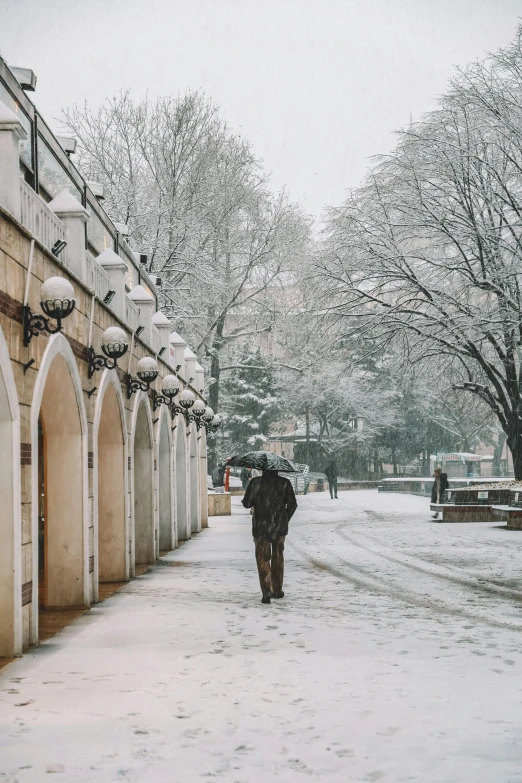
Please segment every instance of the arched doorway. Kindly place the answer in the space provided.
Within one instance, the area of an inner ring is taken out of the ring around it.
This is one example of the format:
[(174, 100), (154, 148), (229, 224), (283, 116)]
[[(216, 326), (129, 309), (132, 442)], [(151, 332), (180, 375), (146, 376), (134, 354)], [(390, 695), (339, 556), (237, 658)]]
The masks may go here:
[(200, 495), (198, 478), (199, 474), (197, 437), (195, 424), (192, 424), (189, 439), (190, 448), (189, 455), (189, 473), (190, 511), (190, 529), (192, 534), (200, 532), (201, 528), (200, 507)]
[(158, 505), (159, 527), (159, 551), (171, 551), (175, 546), (175, 528), (173, 521), (171, 454), (169, 419), (167, 410), (163, 405), (160, 417), (158, 435)]
[(8, 351), (1, 329), (0, 330), (0, 453), (2, 457), (2, 467), (0, 471), (0, 568), (0, 657), (11, 657), (22, 653), (22, 582), (20, 480), (20, 421), (18, 399)]
[[(88, 577), (87, 446), (87, 425), (78, 370), (68, 340), (61, 334), (51, 338), (45, 351), (36, 384), (31, 415), (32, 441), (32, 453), (38, 456), (38, 467), (33, 472), (33, 530), (39, 532), (33, 544), (33, 581), (38, 587), (37, 595), (40, 614), (47, 609), (85, 606), (90, 603)], [(37, 642), (38, 625), (35, 617), (34, 634)]]
[(188, 540), (190, 537), (190, 527), (188, 523), (187, 473), (187, 458), (186, 429), (184, 417), (180, 415), (177, 417), (176, 434), (176, 463), (175, 467), (176, 493), (176, 519), (178, 540)]
[(129, 577), (127, 511), (126, 505), (127, 491), (126, 472), (124, 415), (119, 384), (114, 370), (106, 373), (100, 385), (95, 416), (93, 436), (95, 448), (94, 457), (95, 548), (97, 552), (96, 585), (124, 581)]
[(136, 412), (133, 447), (133, 464), (134, 468), (133, 483), (135, 558), (135, 565), (149, 565), (155, 561), (154, 499), (153, 490), (153, 449), (152, 426), (147, 398), (142, 398), (137, 402), (138, 407)]

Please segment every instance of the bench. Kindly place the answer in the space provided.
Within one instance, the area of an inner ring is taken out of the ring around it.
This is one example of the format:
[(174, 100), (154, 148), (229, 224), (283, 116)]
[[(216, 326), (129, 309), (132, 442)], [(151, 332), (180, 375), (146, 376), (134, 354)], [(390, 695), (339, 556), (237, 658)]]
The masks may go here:
[(499, 519), (506, 520), (505, 511), (503, 515), (497, 516), (493, 514), (492, 505), (452, 504), (441, 504), (431, 503), (430, 510), (443, 513), (443, 522), (454, 523), (462, 523), (485, 522), (499, 521)]
[(493, 516), (500, 521), (507, 521), (507, 529), (518, 530), (522, 530), (522, 507), (510, 506), (497, 506), (492, 509)]

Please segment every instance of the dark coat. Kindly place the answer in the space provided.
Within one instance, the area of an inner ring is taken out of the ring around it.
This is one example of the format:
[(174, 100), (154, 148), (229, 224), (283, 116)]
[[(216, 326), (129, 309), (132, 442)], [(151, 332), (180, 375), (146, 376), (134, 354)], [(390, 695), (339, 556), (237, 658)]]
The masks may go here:
[(224, 478), (226, 470), (226, 464), (216, 467), (212, 473), (212, 479), (213, 487), (220, 487), (224, 485)]
[(252, 476), (252, 472), (250, 468), (242, 468), (241, 472), (240, 477), (242, 483), (242, 487), (245, 491), (247, 489), (249, 482)]
[(325, 473), (326, 477), (329, 482), (335, 481), (338, 477), (338, 469), (335, 460), (333, 460), (325, 467)]
[[(442, 502), (443, 492), (448, 489), (449, 485), (447, 473), (440, 473), (440, 499)], [(437, 500), (437, 483), (435, 479), (432, 487), (431, 498), (431, 502), (436, 504)]]
[(252, 527), (253, 538), (268, 541), (273, 541), (288, 534), (289, 522), (297, 507), (295, 495), (291, 482), (287, 479), (280, 476), (275, 472), (270, 471), (252, 479), (249, 484), (242, 502), (245, 508), (253, 508)]

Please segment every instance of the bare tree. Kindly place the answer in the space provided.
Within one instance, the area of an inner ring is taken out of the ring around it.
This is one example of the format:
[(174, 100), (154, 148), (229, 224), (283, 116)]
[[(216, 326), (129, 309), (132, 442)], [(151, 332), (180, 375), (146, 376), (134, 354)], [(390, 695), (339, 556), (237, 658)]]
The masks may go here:
[(79, 159), (88, 176), (105, 184), (107, 195), (107, 210), (115, 220), (127, 224), (132, 245), (150, 256), (150, 270), (161, 276), (163, 283), (160, 295), (161, 307), (173, 321), (176, 329), (188, 335), (193, 347), (206, 357), (209, 371), (209, 405), (218, 409), (222, 359), (232, 367), (235, 353), (233, 346), (247, 339), (255, 344), (260, 335), (267, 335), (274, 327), (274, 318), (287, 275), (296, 270), (297, 260), (307, 250), (311, 225), (298, 206), (290, 202), (286, 192), (271, 194), (267, 176), (246, 140), (232, 133), (220, 115), (219, 109), (199, 93), (136, 102), (126, 91), (92, 111), (88, 106), (70, 108), (64, 112), (64, 128), (79, 139)]
[(522, 478), (522, 409), (521, 386), (522, 304), (520, 291), (522, 267), (522, 57), (519, 34), (514, 45), (457, 76), (439, 109), (400, 134), (398, 148), (388, 157), (378, 159), (364, 186), (351, 194), (341, 209), (329, 213), (328, 260), (324, 265), (328, 315), (345, 321), (345, 333), (370, 342), (373, 351), (400, 336), (410, 362), (444, 360), (452, 373), (454, 388), (468, 391), (486, 403), (498, 419), (512, 451), (516, 478)]

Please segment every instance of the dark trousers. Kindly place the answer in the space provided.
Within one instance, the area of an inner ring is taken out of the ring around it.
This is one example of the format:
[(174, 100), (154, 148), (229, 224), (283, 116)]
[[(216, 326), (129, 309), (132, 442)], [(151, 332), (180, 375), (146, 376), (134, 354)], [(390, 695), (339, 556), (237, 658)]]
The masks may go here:
[(337, 477), (330, 480), (328, 480), (331, 498), (337, 498), (337, 491), (338, 493), (337, 484)]
[(284, 547), (285, 537), (283, 536), (273, 541), (268, 541), (261, 539), (254, 539), (255, 545), (255, 552), (260, 584), (263, 595), (277, 595), (281, 593), (283, 587), (284, 567)]

